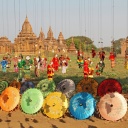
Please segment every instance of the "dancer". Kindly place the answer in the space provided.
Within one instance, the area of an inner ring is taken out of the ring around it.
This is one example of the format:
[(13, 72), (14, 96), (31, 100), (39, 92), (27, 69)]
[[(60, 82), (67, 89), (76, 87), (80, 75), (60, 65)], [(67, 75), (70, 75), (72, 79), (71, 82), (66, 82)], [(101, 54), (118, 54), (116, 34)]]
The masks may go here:
[(78, 55), (77, 61), (77, 65), (78, 63), (79, 68), (82, 68), (84, 63), (82, 53), (79, 57)]
[(93, 59), (96, 55), (96, 50), (95, 52), (94, 48), (92, 48), (92, 53), (91, 51), (92, 55), (92, 57)]
[(114, 52), (110, 52), (109, 60), (111, 61), (111, 68), (114, 68), (115, 66), (115, 57)]
[(96, 75), (99, 76), (102, 74), (105, 66), (105, 64), (103, 60), (99, 60), (101, 61), (98, 63), (97, 62), (96, 69)]
[(23, 72), (24, 68), (25, 62), (23, 59), (23, 55), (21, 54), (20, 54), (18, 60), (18, 81), (20, 81), (24, 82), (24, 70)]
[(18, 58), (16, 54), (14, 58), (13, 57), (14, 67), (14, 72), (18, 73)]
[(46, 69), (47, 65), (47, 57), (46, 59), (43, 55), (40, 61), (40, 69), (42, 72)]
[(56, 53), (52, 60), (53, 64), (53, 67), (55, 71), (58, 71), (59, 63), (58, 55)]
[(88, 61), (85, 57), (84, 62), (84, 67), (83, 65), (84, 69), (84, 78), (87, 78), (89, 74), (89, 69), (88, 64), (89, 66)]
[(47, 75), (49, 80), (53, 80), (54, 73), (53, 62), (51, 61), (49, 65), (48, 63), (47, 70)]
[(5, 57), (3, 57), (3, 59), (0, 63), (2, 66), (2, 72), (5, 73), (6, 73), (6, 68), (8, 63)]
[(31, 60), (30, 56), (26, 56), (26, 58), (24, 68), (24, 79), (30, 79), (31, 76), (29, 75), (31, 74), (30, 71), (31, 68), (33, 63), (32, 58)]
[(100, 53), (99, 51), (99, 56), (100, 60), (103, 60), (104, 62), (105, 56), (105, 52), (102, 47)]
[(89, 77), (93, 78), (94, 68), (92, 66), (93, 62), (91, 60), (89, 56), (88, 59), (88, 63), (89, 73), (88, 77)]
[(40, 64), (39, 57), (34, 57), (34, 64), (35, 68), (34, 72), (36, 77), (39, 77), (40, 75), (39, 68), (40, 70)]
[(65, 74), (66, 72), (67, 67), (67, 63), (65, 59), (62, 61), (62, 73)]

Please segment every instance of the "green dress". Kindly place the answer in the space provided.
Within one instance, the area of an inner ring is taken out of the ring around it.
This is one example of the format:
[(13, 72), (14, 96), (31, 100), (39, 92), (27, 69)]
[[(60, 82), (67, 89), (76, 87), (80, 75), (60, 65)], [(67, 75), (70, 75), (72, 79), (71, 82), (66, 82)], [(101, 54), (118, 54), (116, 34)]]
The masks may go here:
[(33, 63), (34, 62), (30, 59), (31, 60), (27, 60), (25, 61), (24, 70), (24, 78), (26, 79), (30, 79), (31, 78), (30, 73), (31, 75), (30, 70), (30, 68)]
[(22, 60), (18, 62), (18, 80), (20, 80), (21, 81), (24, 76), (23, 67), (24, 69), (25, 61), (23, 59)]

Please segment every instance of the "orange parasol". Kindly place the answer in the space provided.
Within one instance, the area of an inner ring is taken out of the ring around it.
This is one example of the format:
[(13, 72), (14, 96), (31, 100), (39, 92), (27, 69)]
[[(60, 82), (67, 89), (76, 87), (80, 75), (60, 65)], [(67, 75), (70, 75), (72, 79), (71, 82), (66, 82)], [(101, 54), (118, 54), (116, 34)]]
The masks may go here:
[(81, 80), (80, 80), (78, 84), (77, 83), (76, 91), (79, 92), (86, 92), (90, 93), (94, 96), (98, 95), (97, 94), (97, 91), (98, 83), (95, 79), (91, 78), (86, 78)]
[(15, 89), (17, 88), (11, 87), (9, 87), (5, 89), (2, 93), (0, 97), (0, 106), (2, 110), (7, 111), (11, 111), (12, 110), (18, 105), (20, 98), (19, 90)]
[(113, 93), (109, 93), (105, 95), (101, 98), (99, 103), (98, 104), (98, 108), (101, 115), (101, 116), (107, 120), (114, 121), (121, 119), (126, 113), (127, 111), (127, 103), (125, 99), (122, 95), (117, 92)]

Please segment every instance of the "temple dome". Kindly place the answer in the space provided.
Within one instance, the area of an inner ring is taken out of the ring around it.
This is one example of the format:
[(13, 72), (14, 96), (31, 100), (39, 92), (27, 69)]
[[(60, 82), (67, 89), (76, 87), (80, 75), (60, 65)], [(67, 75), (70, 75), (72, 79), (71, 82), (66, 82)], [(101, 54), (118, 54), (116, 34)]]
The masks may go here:
[(62, 32), (60, 32), (58, 38), (58, 40), (64, 40), (64, 38)]
[(28, 20), (27, 15), (26, 18), (22, 26), (22, 33), (32, 33), (33, 31), (31, 26)]

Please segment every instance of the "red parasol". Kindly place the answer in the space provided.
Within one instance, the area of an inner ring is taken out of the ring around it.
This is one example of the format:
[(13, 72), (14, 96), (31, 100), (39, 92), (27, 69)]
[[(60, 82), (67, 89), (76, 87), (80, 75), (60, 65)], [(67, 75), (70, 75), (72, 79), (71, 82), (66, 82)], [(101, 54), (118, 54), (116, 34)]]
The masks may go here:
[(99, 85), (97, 90), (97, 94), (101, 97), (108, 93), (115, 92), (123, 93), (122, 92), (122, 87), (120, 83), (115, 79), (109, 78), (110, 79), (106, 79), (102, 81)]

